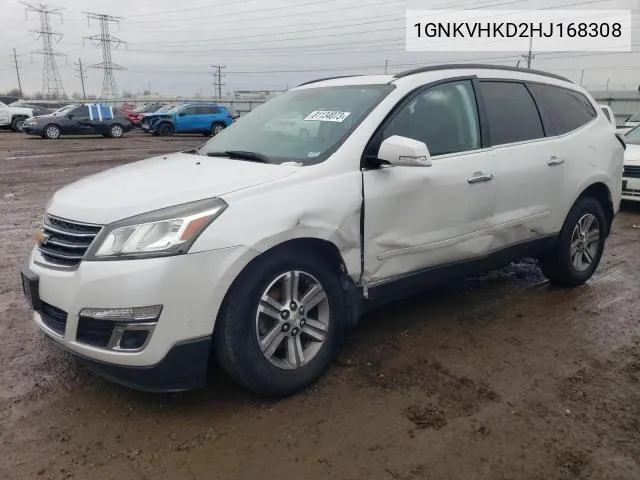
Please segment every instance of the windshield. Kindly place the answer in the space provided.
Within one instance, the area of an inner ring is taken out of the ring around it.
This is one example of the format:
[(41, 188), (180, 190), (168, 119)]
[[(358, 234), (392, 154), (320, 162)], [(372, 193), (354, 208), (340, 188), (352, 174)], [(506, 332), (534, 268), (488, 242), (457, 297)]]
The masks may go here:
[(52, 113), (53, 116), (58, 116), (63, 115), (68, 111), (71, 109), (76, 107), (76, 105), (69, 105), (62, 107)]
[(144, 113), (149, 107), (149, 105), (141, 105), (132, 110), (133, 113)]
[(626, 133), (624, 137), (625, 143), (630, 144), (636, 145), (640, 145), (640, 127), (635, 127), (635, 128)]
[(228, 151), (252, 152), (268, 157), (270, 162), (279, 163), (290, 161), (312, 164), (325, 160), (378, 103), (395, 87), (391, 85), (383, 84), (315, 88), (290, 91), (277, 96), (240, 118), (231, 126), (214, 137), (199, 149), (198, 153), (203, 155)]
[(154, 113), (164, 113), (176, 107), (174, 106), (176, 105), (166, 105), (153, 112)]

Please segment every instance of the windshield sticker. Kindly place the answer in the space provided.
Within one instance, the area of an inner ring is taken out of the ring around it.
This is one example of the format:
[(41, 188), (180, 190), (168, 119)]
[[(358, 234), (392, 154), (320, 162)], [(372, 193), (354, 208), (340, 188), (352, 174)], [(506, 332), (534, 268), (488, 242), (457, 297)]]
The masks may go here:
[(349, 116), (351, 112), (331, 111), (313, 111), (303, 120), (308, 121), (319, 121), (338, 122), (342, 122)]
[(319, 156), (321, 152), (309, 152), (307, 156), (311, 158), (317, 157)]

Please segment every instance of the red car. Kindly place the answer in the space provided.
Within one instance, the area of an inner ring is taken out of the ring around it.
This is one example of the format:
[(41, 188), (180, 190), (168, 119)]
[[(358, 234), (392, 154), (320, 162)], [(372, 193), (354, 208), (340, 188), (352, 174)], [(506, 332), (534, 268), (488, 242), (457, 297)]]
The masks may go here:
[(161, 103), (154, 103), (152, 104), (145, 104), (137, 107), (132, 110), (123, 110), (123, 111), (129, 120), (135, 127), (139, 126), (144, 114), (147, 113), (153, 113), (165, 105)]

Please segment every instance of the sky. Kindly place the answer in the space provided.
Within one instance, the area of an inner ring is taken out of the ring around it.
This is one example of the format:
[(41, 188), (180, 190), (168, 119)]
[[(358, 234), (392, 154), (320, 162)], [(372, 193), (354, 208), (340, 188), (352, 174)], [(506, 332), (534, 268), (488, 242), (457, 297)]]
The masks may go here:
[[(223, 92), (238, 90), (283, 90), (311, 79), (339, 75), (360, 74), (394, 73), (423, 65), (472, 61), (515, 66), (524, 52), (406, 52), (405, 47), (405, 0), (210, 0), (112, 0), (108, 2), (92, 0), (50, 0), (49, 8), (60, 8), (61, 16), (50, 16), (51, 28), (63, 35), (54, 48), (62, 55), (57, 60), (66, 93), (81, 92), (81, 85), (73, 64), (80, 59), (87, 66), (101, 62), (101, 49), (85, 37), (99, 33), (99, 23), (87, 21), (86, 11), (121, 17), (119, 24), (111, 24), (111, 34), (126, 42), (111, 52), (113, 61), (127, 69), (114, 72), (119, 91), (141, 92), (148, 89), (166, 96), (208, 96), (214, 93), (212, 65), (224, 65)], [(624, 53), (545, 52), (536, 54), (531, 67), (564, 75), (592, 90), (611, 89), (638, 89), (640, 79), (640, 0), (413, 0), (411, 5), (426, 9), (521, 9), (544, 8), (579, 9), (627, 9), (633, 11), (633, 51)], [(31, 52), (42, 49), (42, 43), (28, 31), (40, 28), (38, 13), (25, 12), (25, 5), (17, 0), (0, 0), (0, 68), (0, 92), (17, 87), (16, 73), (11, 61), (14, 47), (18, 55), (23, 89), (28, 95), (42, 89), (43, 56)], [(103, 71), (89, 68), (85, 85), (88, 93), (100, 93)]]

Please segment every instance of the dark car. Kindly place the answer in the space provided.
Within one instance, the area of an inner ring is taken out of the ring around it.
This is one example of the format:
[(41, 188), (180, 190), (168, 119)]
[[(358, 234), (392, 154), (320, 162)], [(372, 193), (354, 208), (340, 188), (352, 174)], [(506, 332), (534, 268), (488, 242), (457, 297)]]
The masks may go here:
[(22, 131), (28, 134), (40, 136), (44, 138), (55, 139), (64, 134), (69, 135), (102, 135), (106, 137), (119, 138), (134, 127), (125, 115), (116, 108), (102, 104), (83, 104), (70, 109), (62, 109), (50, 115), (30, 118), (22, 125)]

